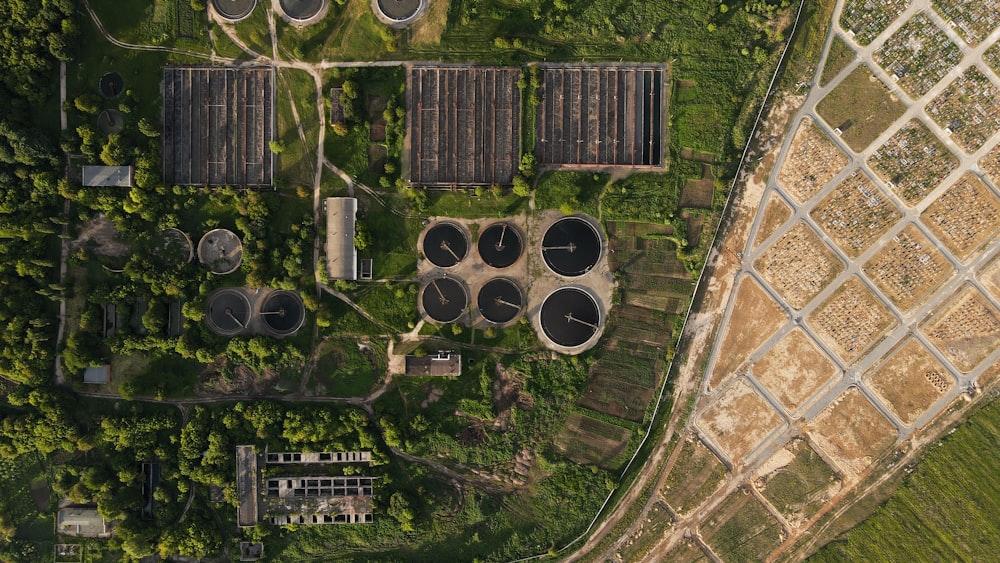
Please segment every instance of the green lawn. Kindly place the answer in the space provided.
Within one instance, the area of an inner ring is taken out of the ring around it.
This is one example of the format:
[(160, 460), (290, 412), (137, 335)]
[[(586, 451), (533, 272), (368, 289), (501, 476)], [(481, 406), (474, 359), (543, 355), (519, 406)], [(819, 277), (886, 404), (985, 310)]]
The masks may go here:
[(535, 202), (537, 209), (562, 209), (569, 212), (581, 212), (599, 218), (600, 212), (599, 206), (602, 192), (609, 180), (609, 175), (586, 172), (563, 172), (547, 172), (540, 178), (536, 187)]

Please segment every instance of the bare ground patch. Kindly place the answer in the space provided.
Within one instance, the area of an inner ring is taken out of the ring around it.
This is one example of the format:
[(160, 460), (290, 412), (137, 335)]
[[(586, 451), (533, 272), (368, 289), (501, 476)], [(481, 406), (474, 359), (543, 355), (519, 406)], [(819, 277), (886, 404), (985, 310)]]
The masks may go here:
[(888, 360), (866, 374), (863, 379), (867, 385), (882, 397), (895, 414), (906, 424), (911, 424), (938, 400), (938, 398), (954, 386), (954, 380), (948, 372), (918, 340), (911, 338), (893, 352)]
[(772, 193), (766, 205), (763, 217), (759, 227), (757, 237), (754, 244), (754, 248), (756, 248), (775, 232), (783, 224), (791, 217), (791, 210), (781, 197)]
[(795, 411), (811, 396), (837, 374), (838, 368), (812, 341), (801, 329), (795, 329), (780, 340), (753, 367), (753, 375), (791, 412)]
[(736, 299), (716, 361), (709, 385), (714, 388), (726, 377), (737, 370), (750, 356), (753, 352), (787, 321), (787, 316), (782, 309), (760, 286), (754, 279), (748, 276), (741, 282), (736, 295)]
[(780, 426), (783, 422), (782, 418), (748, 382), (742, 377), (711, 402), (698, 418), (698, 426), (713, 437), (714, 441), (720, 446), (734, 464), (739, 463), (744, 456), (750, 452), (769, 434)]
[(845, 481), (854, 481), (877, 457), (894, 443), (897, 435), (895, 427), (879, 413), (873, 405), (855, 388), (851, 388), (839, 397), (806, 426), (806, 432), (812, 441), (832, 458), (845, 473)]

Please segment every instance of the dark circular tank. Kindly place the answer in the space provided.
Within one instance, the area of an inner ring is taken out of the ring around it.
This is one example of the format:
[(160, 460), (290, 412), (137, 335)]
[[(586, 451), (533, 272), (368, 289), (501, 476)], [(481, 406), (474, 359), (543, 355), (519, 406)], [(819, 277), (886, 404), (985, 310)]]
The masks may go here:
[(212, 331), (225, 336), (232, 336), (245, 330), (251, 319), (252, 315), (251, 306), (248, 298), (242, 290), (231, 288), (224, 288), (218, 290), (208, 297), (206, 315), (206, 323)]
[(425, 312), (433, 320), (443, 323), (449, 323), (458, 320), (465, 312), (468, 305), (468, 294), (464, 286), (458, 279), (444, 277), (434, 279), (424, 285), (421, 291), (421, 302)]
[(397, 21), (404, 21), (414, 16), (420, 8), (421, 0), (377, 0), (378, 9), (389, 19)]
[(282, 10), (288, 17), (295, 20), (304, 21), (314, 17), (324, 8), (324, 0), (280, 0), (279, 2)]
[(579, 217), (567, 217), (557, 221), (548, 228), (542, 240), (542, 251), (545, 262), (555, 273), (568, 277), (575, 277), (588, 273), (596, 264), (601, 254), (601, 237), (595, 228), (587, 221)]
[(467, 256), (469, 245), (469, 238), (465, 229), (454, 223), (443, 222), (433, 226), (426, 232), (423, 242), (423, 253), (433, 265), (443, 268), (451, 267), (462, 261)]
[(256, 4), (256, 0), (212, 0), (216, 12), (225, 19), (233, 22), (241, 20), (250, 15)]
[(597, 303), (592, 296), (580, 289), (568, 287), (559, 289), (551, 293), (542, 304), (540, 316), (540, 324), (546, 336), (554, 343), (569, 348), (580, 346), (590, 340), (599, 331), (600, 313)]
[(123, 85), (123, 80), (120, 74), (116, 72), (109, 72), (102, 75), (99, 81), (99, 90), (102, 97), (109, 99), (114, 99), (121, 95), (124, 90)]
[(259, 314), (270, 331), (279, 336), (294, 334), (303, 324), (305, 319), (305, 311), (303, 301), (297, 293), (291, 291), (281, 290), (272, 293), (266, 297), (261, 307)]
[(523, 295), (519, 287), (511, 280), (504, 278), (496, 278), (486, 283), (480, 290), (477, 297), (477, 305), (482, 316), (488, 321), (499, 324), (507, 323), (517, 317), (523, 308)]
[(518, 230), (512, 224), (501, 222), (489, 226), (480, 233), (477, 245), (480, 256), (486, 264), (495, 268), (505, 268), (516, 262), (521, 256), (523, 249), (522, 239)]

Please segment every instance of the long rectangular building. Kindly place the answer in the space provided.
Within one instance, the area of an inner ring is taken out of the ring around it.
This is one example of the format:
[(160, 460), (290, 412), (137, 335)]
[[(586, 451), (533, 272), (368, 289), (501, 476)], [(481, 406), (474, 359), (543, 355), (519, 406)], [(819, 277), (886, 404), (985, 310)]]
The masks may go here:
[(663, 65), (613, 63), (593, 65), (542, 65), (541, 70), (540, 99), (536, 117), (537, 136), (535, 151), (539, 164), (588, 167), (627, 166), (660, 167), (664, 165), (667, 90), (669, 82), (667, 66)]
[(274, 139), (275, 120), (274, 109), (274, 67), (168, 67), (163, 69), (163, 178), (168, 185), (229, 186), (246, 187), (270, 186), (273, 180), (274, 157), (268, 143)]
[(345, 197), (332, 197), (325, 200), (325, 206), (327, 217), (326, 242), (326, 259), (329, 278), (336, 280), (357, 280), (357, 249), (355, 245), (357, 199)]
[(407, 121), (408, 149), (404, 165), (411, 185), (426, 186), (470, 186), (512, 183), (520, 157), (521, 117), (521, 96), (517, 84), (521, 69), (504, 67), (426, 66), (413, 66), (407, 77)]

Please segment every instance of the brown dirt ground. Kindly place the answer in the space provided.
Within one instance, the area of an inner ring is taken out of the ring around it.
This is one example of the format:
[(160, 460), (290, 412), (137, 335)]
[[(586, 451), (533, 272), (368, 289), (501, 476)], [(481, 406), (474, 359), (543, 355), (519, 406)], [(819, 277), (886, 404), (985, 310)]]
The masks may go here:
[(118, 233), (114, 225), (106, 216), (100, 214), (90, 219), (83, 224), (78, 237), (71, 243), (71, 250), (75, 250), (93, 240), (96, 245), (91, 251), (95, 254), (114, 257), (119, 257), (127, 255), (129, 251), (129, 246), (119, 240)]
[(715, 455), (715, 454), (698, 439), (689, 435), (682, 445), (682, 450), (660, 490), (661, 496), (674, 511), (680, 514), (685, 514), (701, 505), (722, 483), (726, 475), (726, 467)]
[(810, 314), (806, 320), (820, 338), (848, 364), (852, 363), (871, 347), (885, 332), (895, 325), (896, 319), (865, 286), (857, 277), (852, 276), (824, 303)]
[(756, 262), (754, 266), (761, 274), (785, 299), (788, 304), (798, 310), (804, 307), (843, 271), (844, 265), (804, 222), (799, 222), (783, 235), (765, 251)]
[(801, 329), (795, 329), (774, 345), (753, 367), (753, 375), (777, 397), (790, 412), (797, 410), (805, 401), (837, 374), (838, 368), (811, 340)]
[(878, 286), (886, 296), (903, 311), (907, 311), (920, 304), (929, 293), (951, 276), (954, 270), (944, 256), (912, 223), (906, 227), (864, 265), (863, 269), (868, 278)]
[(711, 403), (698, 417), (698, 426), (713, 438), (734, 464), (738, 464), (744, 456), (750, 452), (768, 435), (783, 423), (781, 416), (758, 394), (744, 377), (733, 384)]
[[(812, 517), (820, 507), (840, 492), (842, 485), (840, 478), (822, 459), (818, 452), (812, 449), (807, 440), (800, 438), (792, 440), (755, 471), (753, 480), (754, 486), (786, 519), (794, 527), (798, 527), (806, 520)], [(817, 464), (822, 464), (828, 472), (829, 480), (820, 483), (816, 483)], [(779, 489), (779, 484), (782, 480), (788, 483), (788, 476), (792, 476), (791, 484)], [(779, 498), (789, 502), (793, 498), (798, 501), (783, 507)], [(778, 481), (772, 481), (775, 477), (779, 477)], [(767, 488), (770, 483), (771, 491)]]
[(821, 190), (823, 186), (848, 164), (848, 159), (826, 135), (814, 125), (811, 119), (805, 118), (798, 127), (789, 150), (777, 178), (781, 184), (799, 203), (804, 203)]
[(963, 372), (969, 372), (1000, 346), (1000, 314), (977, 290), (969, 285), (958, 291), (958, 295), (933, 314), (929, 320), (922, 324), (920, 329), (937, 348)]
[(811, 422), (806, 427), (806, 432), (813, 443), (827, 453), (827, 457), (833, 459), (844, 473), (845, 481), (853, 481), (883, 452), (893, 444), (897, 436), (895, 427), (878, 412), (857, 388), (851, 388), (833, 402)]
[(961, 260), (965, 260), (995, 235), (1000, 228), (1000, 201), (986, 186), (981, 180), (971, 173), (966, 173), (955, 184), (950, 187), (921, 214), (921, 221)]
[(756, 248), (772, 234), (791, 216), (791, 210), (781, 197), (773, 193), (766, 205), (764, 213), (753, 248)]
[(752, 353), (787, 321), (787, 316), (778, 304), (768, 296), (754, 279), (745, 276), (738, 289), (735, 303), (709, 384), (711, 388), (717, 387), (722, 380), (735, 371), (749, 358)]
[(880, 396), (897, 416), (906, 424), (911, 424), (956, 383), (948, 372), (918, 340), (911, 338), (893, 352), (888, 360), (864, 376), (864, 382)]

